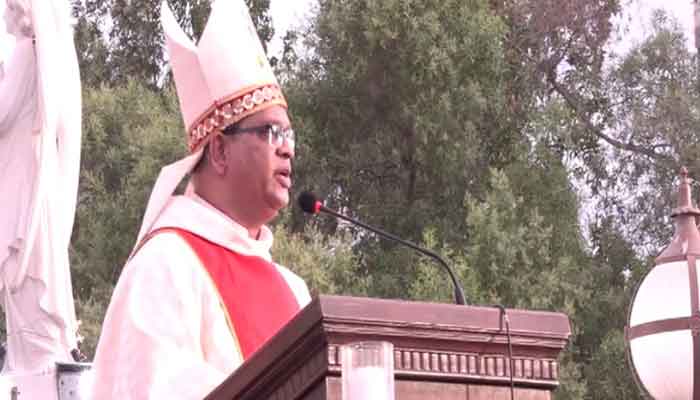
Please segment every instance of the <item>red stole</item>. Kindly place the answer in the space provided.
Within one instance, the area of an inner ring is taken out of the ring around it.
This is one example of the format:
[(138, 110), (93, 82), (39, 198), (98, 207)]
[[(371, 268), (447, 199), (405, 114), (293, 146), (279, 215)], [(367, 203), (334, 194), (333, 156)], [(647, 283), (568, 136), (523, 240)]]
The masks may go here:
[(259, 257), (241, 255), (192, 233), (178, 228), (164, 228), (157, 231), (174, 231), (188, 243), (198, 257), (214, 283), (218, 291), (232, 329), (232, 333), (238, 342), (245, 361), (282, 328), (299, 310), (299, 305), (293, 293), (275, 265)]

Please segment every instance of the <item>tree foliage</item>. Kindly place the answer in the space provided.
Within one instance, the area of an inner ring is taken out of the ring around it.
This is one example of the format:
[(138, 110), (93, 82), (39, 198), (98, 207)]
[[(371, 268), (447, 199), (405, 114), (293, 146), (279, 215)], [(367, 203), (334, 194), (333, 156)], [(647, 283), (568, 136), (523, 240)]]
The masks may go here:
[[(606, 129), (594, 124), (614, 93), (607, 79), (606, 58), (613, 27), (611, 19), (621, 9), (618, 1), (574, 2), (441, 2), (401, 0), (387, 1), (319, 1), (319, 13), (303, 36), (310, 50), (306, 55), (292, 54), (284, 71), (297, 124), (304, 132), (299, 171), (307, 185), (326, 195), (329, 203), (446, 253), (459, 272), (474, 302), (567, 312), (572, 321), (573, 335), (569, 352), (563, 356), (564, 388), (557, 398), (597, 398), (597, 394), (617, 392), (596, 386), (590, 363), (602, 357), (615, 366), (625, 362), (613, 345), (600, 349), (623, 326), (631, 288), (638, 280), (628, 278), (631, 271), (642, 270), (646, 260), (635, 257), (635, 242), (618, 223), (606, 224), (604, 217), (616, 218), (609, 208), (593, 217), (591, 227), (579, 224), (583, 204), (575, 189), (583, 175), (593, 189), (607, 178), (590, 166), (603, 161), (601, 149), (643, 155), (636, 147), (620, 146)], [(372, 270), (371, 295), (450, 301), (451, 288), (430, 263), (365, 234), (358, 234), (356, 247), (366, 268)], [(638, 393), (628, 374), (614, 374), (606, 382), (628, 393)], [(615, 239), (614, 250), (589, 237)], [(335, 232), (339, 226), (329, 222), (324, 231)], [(609, 280), (597, 278), (596, 271)]]
[(283, 223), (277, 225), (274, 232), (276, 239), (272, 252), (275, 261), (283, 265), (292, 267), (296, 273), (302, 277), (313, 290), (315, 294), (340, 294), (358, 296), (368, 296), (368, 288), (372, 278), (371, 274), (361, 270), (356, 255), (353, 251), (352, 238), (347, 232), (340, 232), (335, 235), (324, 235), (315, 225), (309, 225), (304, 232), (290, 233), (287, 227)]
[[(83, 77), (83, 81), (93, 86), (100, 84), (121, 85), (132, 79), (142, 82), (152, 88), (161, 87), (165, 77), (165, 59), (162, 30), (160, 20), (160, 7), (163, 0), (74, 0), (74, 9), (78, 22), (76, 30), (79, 60), (83, 71), (89, 71), (88, 75)], [(168, 4), (186, 33), (196, 42), (202, 34), (211, 8), (210, 0), (168, 0)], [(269, 10), (270, 0), (246, 0), (263, 45), (267, 46), (274, 33)]]
[[(511, 132), (503, 129), (498, 122), (502, 75), (500, 37), (504, 27), (483, 2), (398, 0), (394, 1), (321, 1), (318, 16), (305, 34), (307, 46), (313, 49), (308, 57), (302, 57), (295, 72), (290, 74), (287, 85), (295, 121), (302, 131), (300, 157), (297, 167), (300, 187), (313, 187), (326, 196), (328, 203), (338, 207), (352, 206), (352, 212), (409, 239), (420, 240), (424, 226), (431, 222), (441, 237), (457, 237), (463, 233), (450, 221), (464, 215), (461, 203), (466, 191), (483, 192), (484, 167), (511, 157), (517, 144)], [(379, 278), (374, 282), (392, 282), (375, 288), (375, 293), (401, 297), (410, 284), (399, 272), (412, 277), (414, 258), (390, 253), (393, 248), (366, 235), (360, 238), (364, 264), (378, 274), (386, 272), (392, 277)], [(397, 257), (405, 264), (401, 267), (395, 266)]]

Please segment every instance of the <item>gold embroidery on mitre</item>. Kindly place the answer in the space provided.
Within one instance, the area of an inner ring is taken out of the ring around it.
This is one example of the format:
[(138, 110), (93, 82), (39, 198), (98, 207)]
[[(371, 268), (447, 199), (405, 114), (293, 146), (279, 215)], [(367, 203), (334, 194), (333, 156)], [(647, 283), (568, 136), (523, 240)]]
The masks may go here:
[(229, 125), (233, 124), (254, 113), (273, 105), (288, 106), (280, 88), (276, 84), (262, 86), (248, 87), (222, 100), (218, 101), (203, 113), (188, 130), (188, 146), (190, 153), (196, 152), (217, 132)]

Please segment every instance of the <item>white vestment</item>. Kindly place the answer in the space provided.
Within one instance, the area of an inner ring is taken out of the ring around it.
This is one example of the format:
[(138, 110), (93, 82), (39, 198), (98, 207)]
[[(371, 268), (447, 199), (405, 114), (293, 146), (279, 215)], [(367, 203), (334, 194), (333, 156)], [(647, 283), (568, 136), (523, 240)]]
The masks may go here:
[(3, 371), (12, 373), (35, 372), (53, 368), (56, 361), (73, 361), (70, 351), (76, 347), (76, 323), (68, 258), (68, 246), (72, 230), (76, 202), (80, 156), (80, 125), (81, 115), (80, 82), (70, 22), (70, 5), (64, 0), (31, 0), (31, 16), (35, 39), (19, 36), (0, 83), (0, 219), (0, 299), (6, 314), (8, 350)]
[[(198, 257), (184, 239), (174, 232), (163, 232), (155, 235), (136, 252), (124, 268), (114, 292), (106, 315), (93, 366), (94, 374), (93, 399), (202, 399), (239, 367), (243, 359), (227, 322), (217, 290)], [(259, 240), (250, 239), (247, 230), (193, 193), (186, 196), (173, 196), (151, 229), (174, 227), (184, 229), (242, 255), (259, 256), (271, 262), (272, 233), (264, 226)], [(304, 307), (310, 300), (308, 289), (303, 280), (286, 268), (276, 265), (279, 271), (296, 297), (300, 307)]]

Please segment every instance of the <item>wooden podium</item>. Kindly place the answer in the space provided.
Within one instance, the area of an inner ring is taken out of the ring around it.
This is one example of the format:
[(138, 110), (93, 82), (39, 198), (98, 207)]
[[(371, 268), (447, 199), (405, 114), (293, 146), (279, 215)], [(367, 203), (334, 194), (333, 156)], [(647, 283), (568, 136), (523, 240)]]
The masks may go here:
[[(415, 400), (422, 399), (453, 400), (510, 399), (508, 341), (503, 316), (498, 308), (332, 296), (321, 296), (316, 298), (265, 345), (208, 396), (208, 400), (298, 400), (341, 400), (341, 388), (339, 346), (349, 342), (372, 340), (385, 340), (394, 344), (396, 400)], [(543, 400), (552, 398), (552, 392), (558, 385), (558, 355), (568, 341), (570, 326), (567, 316), (560, 313), (514, 310), (507, 310), (510, 326), (513, 360), (513, 376), (516, 400)]]

